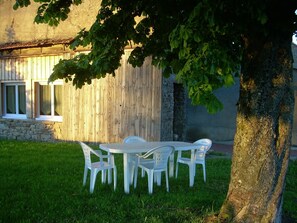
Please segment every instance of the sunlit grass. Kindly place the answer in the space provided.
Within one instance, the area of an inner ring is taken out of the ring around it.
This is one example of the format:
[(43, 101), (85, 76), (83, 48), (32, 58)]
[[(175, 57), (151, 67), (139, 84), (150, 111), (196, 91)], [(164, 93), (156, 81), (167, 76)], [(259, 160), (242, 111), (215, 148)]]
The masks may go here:
[[(98, 175), (94, 193), (89, 194), (89, 183), (86, 187), (82, 186), (84, 159), (80, 146), (76, 143), (48, 143), (8, 141), (0, 141), (0, 222), (106, 222), (203, 222), (203, 217), (218, 212), (227, 192), (229, 180), (231, 161), (227, 158), (207, 158), (207, 183), (203, 182), (202, 169), (198, 168), (193, 189), (189, 187), (188, 167), (180, 164), (178, 179), (170, 178), (170, 192), (166, 193), (165, 182), (163, 182), (161, 187), (154, 185), (154, 194), (148, 196), (147, 179), (139, 177), (137, 189), (131, 188), (130, 194), (125, 194), (123, 188), (123, 179), (122, 156), (116, 154), (116, 163), (118, 170), (118, 180), (117, 189), (114, 193), (112, 185), (102, 185)], [(287, 216), (297, 219), (296, 203), (297, 173), (297, 161), (290, 163), (288, 174), (284, 205), (284, 211)]]

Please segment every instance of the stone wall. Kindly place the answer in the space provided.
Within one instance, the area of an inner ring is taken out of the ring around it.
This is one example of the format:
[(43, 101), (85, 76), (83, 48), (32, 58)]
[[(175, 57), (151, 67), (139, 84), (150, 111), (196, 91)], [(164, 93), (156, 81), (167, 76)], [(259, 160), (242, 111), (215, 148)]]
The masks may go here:
[(173, 86), (174, 78), (173, 76), (169, 78), (163, 78), (162, 89), (162, 97), (161, 116), (161, 141), (168, 141), (173, 140), (173, 119), (174, 103), (174, 99)]
[(57, 122), (44, 122), (33, 120), (10, 119), (6, 119), (0, 118), (0, 139), (6, 139), (23, 140), (42, 141), (53, 142), (61, 138), (61, 123)]
[(185, 141), (185, 137), (186, 137), (185, 133), (185, 129), (186, 113), (185, 109), (187, 97), (185, 89), (182, 84), (176, 83), (174, 83), (174, 111), (173, 130), (173, 136), (174, 140), (179, 141)]

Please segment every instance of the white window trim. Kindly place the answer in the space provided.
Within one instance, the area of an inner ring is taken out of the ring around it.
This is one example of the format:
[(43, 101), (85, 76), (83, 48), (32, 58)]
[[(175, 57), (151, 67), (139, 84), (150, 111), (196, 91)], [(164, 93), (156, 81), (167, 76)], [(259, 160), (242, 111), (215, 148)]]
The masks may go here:
[[(9, 119), (27, 119), (27, 114), (13, 114), (5, 112), (7, 111), (6, 90), (6, 86), (25, 86), (25, 90), (26, 89), (26, 83), (22, 82), (10, 82), (8, 83), (3, 83), (3, 88), (4, 86), (3, 93), (3, 113), (2, 118)], [(18, 87), (15, 88), (16, 102), (16, 110), (18, 113), (19, 108), (18, 97)], [(27, 113), (27, 109), (26, 108), (26, 113)], [(25, 92), (25, 94), (27, 94), (26, 91)], [(26, 98), (27, 100), (27, 95)]]
[(37, 121), (50, 121), (61, 122), (63, 121), (63, 117), (61, 116), (54, 116), (40, 115), (39, 117), (35, 118)]
[[(40, 95), (39, 86), (38, 86), (37, 97), (37, 116), (35, 119), (39, 121), (49, 121), (62, 122), (63, 120), (63, 116), (47, 115), (40, 115)], [(54, 101), (52, 100), (54, 97), (54, 85), (63, 85), (63, 82), (61, 81), (57, 81), (53, 83), (49, 83), (41, 81), (37, 81), (38, 85), (46, 85), (50, 85), (51, 87), (51, 114), (54, 114)]]

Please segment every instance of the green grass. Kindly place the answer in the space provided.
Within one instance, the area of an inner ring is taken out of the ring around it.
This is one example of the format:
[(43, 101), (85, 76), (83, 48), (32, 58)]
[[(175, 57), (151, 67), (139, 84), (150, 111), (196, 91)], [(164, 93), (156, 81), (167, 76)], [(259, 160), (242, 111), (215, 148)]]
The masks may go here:
[(289, 219), (288, 222), (297, 222), (297, 160), (293, 161), (290, 161), (288, 171), (286, 177), (286, 184), (284, 196), (283, 212), (284, 216), (285, 216)]
[[(86, 187), (82, 186), (84, 159), (80, 146), (75, 143), (56, 143), (24, 142), (1, 140), (0, 145), (0, 222), (112, 222), (202, 222), (205, 216), (218, 212), (228, 190), (231, 160), (223, 157), (207, 159), (207, 183), (203, 182), (202, 169), (198, 168), (193, 189), (189, 187), (188, 168), (184, 165), (180, 165), (178, 180), (170, 177), (170, 193), (166, 192), (164, 180), (161, 187), (154, 185), (154, 194), (148, 196), (147, 179), (139, 177), (137, 189), (131, 187), (130, 194), (125, 194), (123, 188), (123, 179), (122, 156), (116, 154), (116, 163), (118, 170), (118, 180), (117, 189), (114, 193), (112, 185), (102, 185), (100, 181), (100, 175), (98, 175), (94, 193), (89, 194), (89, 179)], [(297, 220), (297, 161), (291, 161), (288, 172), (284, 203), (284, 213), (292, 220)]]

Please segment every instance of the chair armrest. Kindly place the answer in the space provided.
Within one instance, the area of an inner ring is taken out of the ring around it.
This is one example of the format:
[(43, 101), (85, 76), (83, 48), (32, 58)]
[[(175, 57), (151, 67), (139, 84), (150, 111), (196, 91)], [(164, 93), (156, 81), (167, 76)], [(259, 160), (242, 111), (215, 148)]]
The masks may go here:
[(110, 153), (109, 153), (105, 155), (104, 156), (101, 150), (93, 150), (96, 152), (99, 154), (101, 154), (99, 155), (103, 158), (108, 158), (114, 155)]
[(91, 150), (91, 153), (99, 157), (103, 156), (102, 155), (102, 152), (99, 150)]
[(138, 161), (140, 163), (153, 163), (156, 161), (153, 159), (149, 159), (139, 158)]
[(110, 158), (114, 155), (101, 155), (102, 158)]
[(156, 161), (154, 159), (150, 158), (147, 159), (146, 156), (140, 154), (136, 154), (137, 159), (136, 160), (136, 165), (140, 164), (141, 163), (153, 163)]
[(114, 159), (114, 155), (110, 153), (106, 154), (108, 155), (103, 155), (101, 150), (93, 150), (97, 153), (98, 153), (99, 156), (98, 157), (100, 158), (100, 162), (101, 162), (105, 161), (102, 159), (108, 159), (108, 162), (113, 165), (115, 164)]

